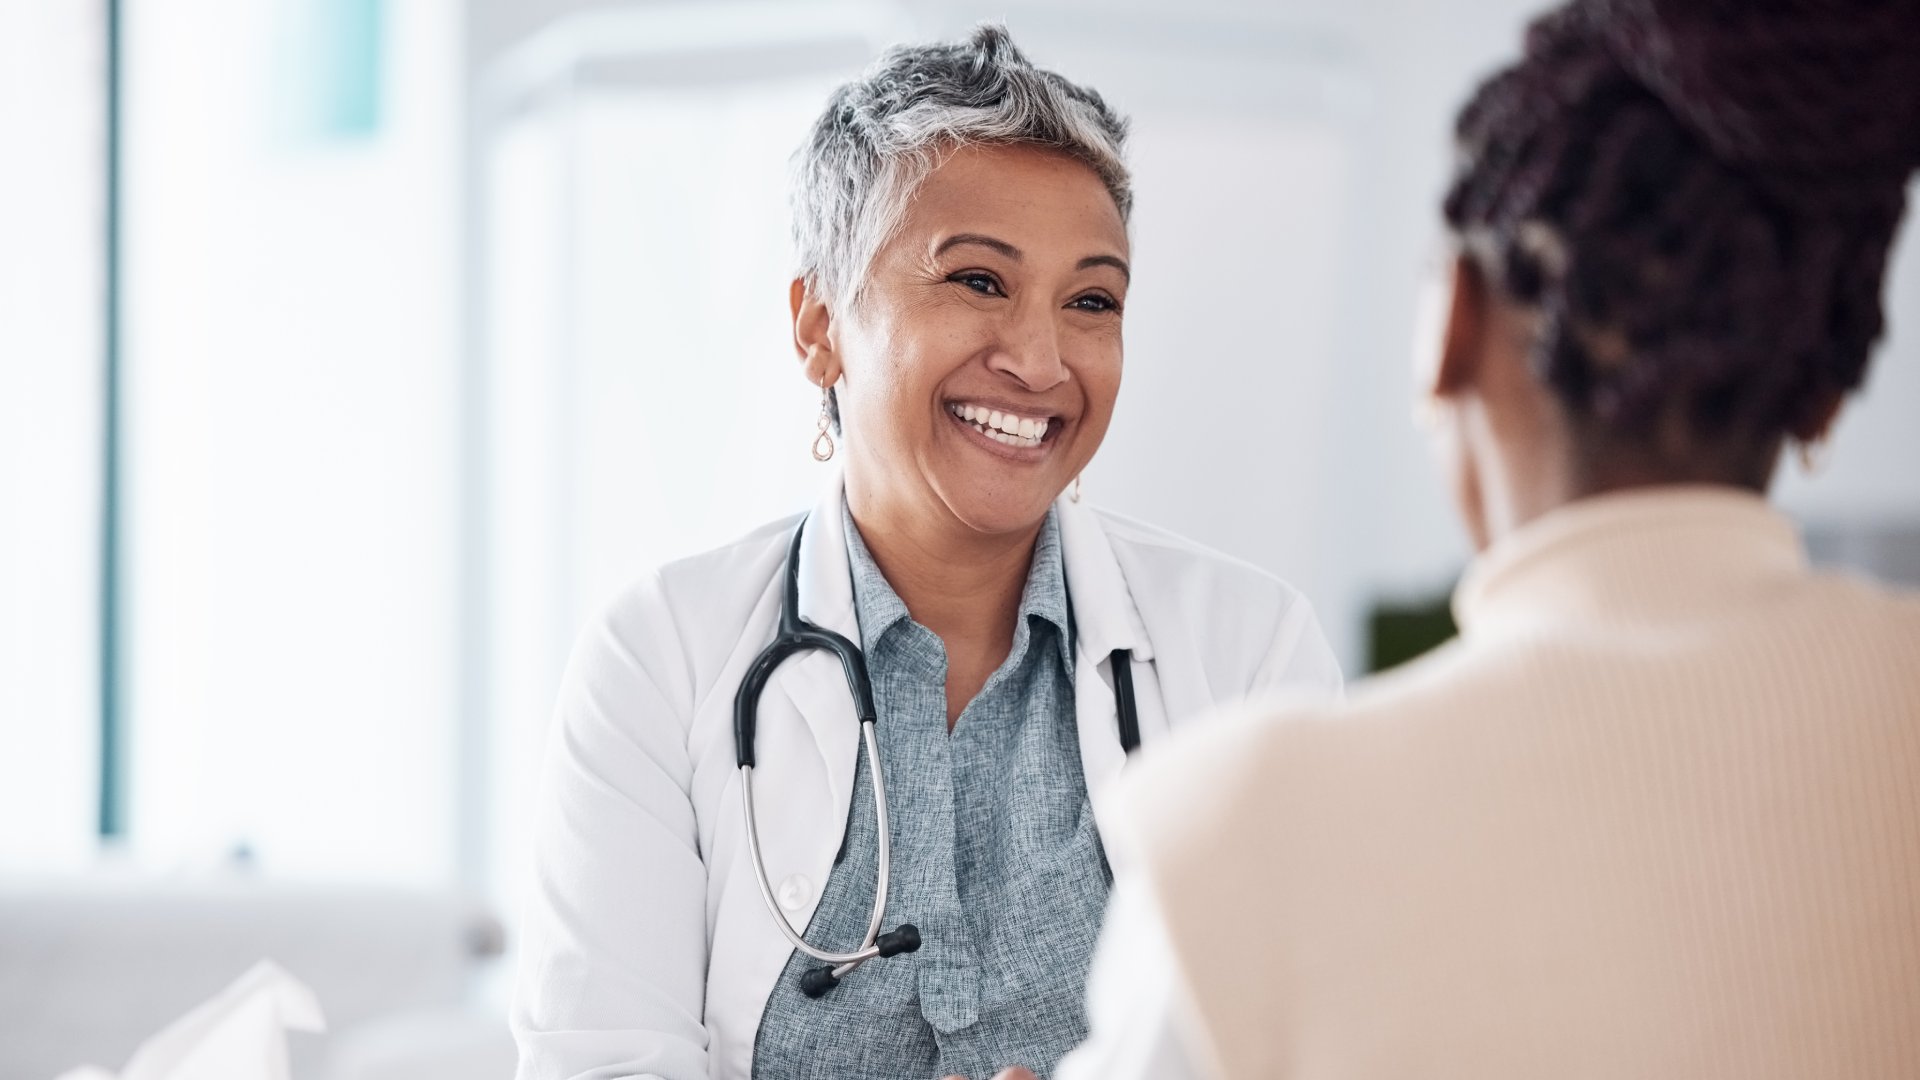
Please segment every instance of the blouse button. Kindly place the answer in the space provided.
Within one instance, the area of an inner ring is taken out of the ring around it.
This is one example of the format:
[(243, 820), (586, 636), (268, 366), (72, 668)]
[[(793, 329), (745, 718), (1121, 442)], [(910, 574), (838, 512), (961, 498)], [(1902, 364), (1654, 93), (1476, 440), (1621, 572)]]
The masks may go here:
[(811, 884), (807, 876), (796, 874), (788, 877), (782, 881), (777, 890), (777, 898), (781, 906), (789, 911), (796, 911), (804, 907), (812, 897)]

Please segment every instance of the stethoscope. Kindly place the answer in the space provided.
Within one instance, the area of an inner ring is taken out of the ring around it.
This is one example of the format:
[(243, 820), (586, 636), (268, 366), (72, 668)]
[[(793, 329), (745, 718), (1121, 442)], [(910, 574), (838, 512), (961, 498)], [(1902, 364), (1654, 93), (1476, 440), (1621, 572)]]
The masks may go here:
[[(799, 564), (804, 521), (795, 529), (787, 554), (785, 590), (777, 637), (754, 660), (735, 695), (734, 723), (748, 850), (762, 898), (773, 920), (795, 949), (825, 965), (808, 969), (801, 978), (801, 991), (815, 999), (833, 989), (844, 976), (870, 959), (914, 952), (922, 945), (919, 930), (909, 922), (881, 934), (890, 874), (890, 827), (876, 732), (876, 710), (864, 657), (859, 648), (843, 636), (802, 619), (798, 612)], [(814, 649), (831, 653), (839, 660), (851, 691), (871, 771), (878, 837), (876, 889), (870, 919), (860, 947), (850, 952), (831, 952), (814, 948), (792, 926), (777, 903), (760, 851), (752, 784), (757, 702), (774, 669), (791, 657)], [(1140, 745), (1129, 650), (1116, 649), (1111, 655), (1120, 739), (1124, 751), (1130, 753)]]

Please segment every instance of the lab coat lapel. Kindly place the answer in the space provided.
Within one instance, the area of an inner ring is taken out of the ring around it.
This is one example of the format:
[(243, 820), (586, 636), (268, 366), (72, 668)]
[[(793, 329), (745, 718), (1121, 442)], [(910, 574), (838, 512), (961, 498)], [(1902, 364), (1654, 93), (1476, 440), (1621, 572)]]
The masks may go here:
[(1146, 747), (1168, 730), (1154, 665), (1152, 644), (1129, 585), (1114, 554), (1103, 523), (1086, 505), (1064, 498), (1056, 502), (1065, 568), (1075, 627), (1075, 689), (1077, 732), (1085, 779), (1097, 821), (1105, 824), (1106, 793), (1120, 774), (1127, 758), (1119, 742), (1117, 707), (1109, 661), (1114, 649), (1129, 649), (1142, 744)]
[[(859, 738), (855, 707), (841, 664), (829, 653), (814, 651), (787, 661), (771, 680), (789, 700), (807, 725), (824, 764), (834, 805), (842, 821), (850, 799)], [(801, 543), (798, 594), (800, 617), (821, 628), (834, 631), (858, 644), (860, 639), (854, 605), (842, 510), (843, 481), (837, 473), (808, 517)]]

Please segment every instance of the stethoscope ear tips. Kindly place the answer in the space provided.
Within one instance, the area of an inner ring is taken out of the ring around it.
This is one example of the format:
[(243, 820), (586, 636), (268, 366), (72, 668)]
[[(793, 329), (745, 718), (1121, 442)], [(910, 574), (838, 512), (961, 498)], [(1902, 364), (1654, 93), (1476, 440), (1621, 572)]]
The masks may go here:
[[(894, 930), (880, 935), (873, 941), (879, 957), (889, 957), (918, 950), (922, 943), (918, 929), (912, 924), (903, 924)], [(818, 999), (836, 987), (841, 982), (834, 966), (821, 966), (808, 969), (802, 975), (799, 982), (801, 991), (810, 999)], [(845, 966), (848, 972), (859, 965), (857, 961)]]
[(912, 924), (903, 924), (893, 931), (880, 935), (875, 941), (879, 957), (889, 957), (902, 953), (915, 952), (921, 945), (921, 939), (918, 929)]
[(800, 978), (800, 989), (809, 999), (818, 999), (837, 986), (839, 982), (831, 967), (823, 966), (809, 969)]

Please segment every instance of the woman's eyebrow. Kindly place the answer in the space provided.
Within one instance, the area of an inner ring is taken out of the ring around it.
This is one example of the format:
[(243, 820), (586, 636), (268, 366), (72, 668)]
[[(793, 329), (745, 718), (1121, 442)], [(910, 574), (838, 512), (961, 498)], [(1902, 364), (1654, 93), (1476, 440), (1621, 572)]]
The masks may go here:
[(968, 244), (984, 246), (1014, 261), (1021, 261), (1024, 255), (1018, 248), (1004, 241), (983, 234), (961, 233), (951, 237), (939, 244), (934, 253), (937, 256), (956, 246)]
[[(1023, 254), (1020, 249), (1006, 242), (984, 234), (962, 233), (948, 238), (937, 246), (934, 253), (937, 256), (956, 246), (971, 244), (986, 247), (1016, 262), (1023, 260)], [(1113, 255), (1097, 255), (1081, 259), (1076, 265), (1076, 270), (1083, 270), (1099, 266), (1109, 266), (1119, 270), (1126, 280), (1131, 281), (1130, 267), (1124, 259)]]
[(1130, 283), (1131, 278), (1129, 265), (1125, 260), (1113, 255), (1098, 255), (1081, 259), (1076, 265), (1076, 270), (1083, 270), (1098, 266), (1110, 266), (1120, 271), (1125, 279)]

